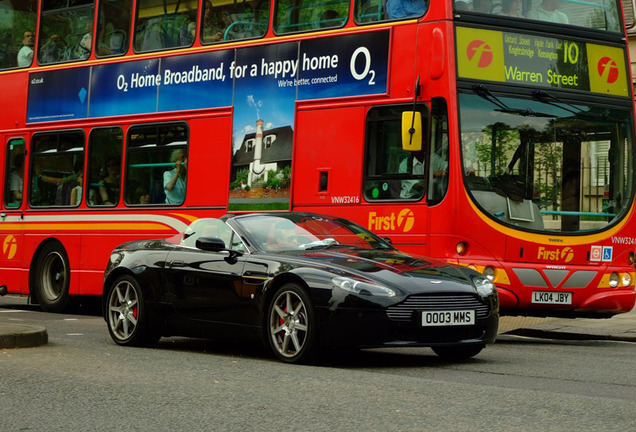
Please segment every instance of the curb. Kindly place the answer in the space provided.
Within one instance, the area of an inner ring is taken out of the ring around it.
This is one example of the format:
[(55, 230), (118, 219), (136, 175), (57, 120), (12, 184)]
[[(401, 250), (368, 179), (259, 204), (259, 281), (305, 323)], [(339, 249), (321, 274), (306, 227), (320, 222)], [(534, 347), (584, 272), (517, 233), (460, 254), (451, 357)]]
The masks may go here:
[(566, 340), (577, 340), (581, 341), (588, 340), (604, 340), (613, 341), (636, 342), (636, 335), (632, 332), (620, 334), (605, 334), (563, 329), (555, 330), (548, 330), (536, 328), (523, 328), (506, 332), (506, 334), (520, 336), (549, 339)]
[(48, 343), (48, 334), (46, 328), (37, 326), (22, 325), (14, 324), (1, 324), (2, 332), (0, 332), (0, 349), (17, 348), (24, 348), (40, 346)]

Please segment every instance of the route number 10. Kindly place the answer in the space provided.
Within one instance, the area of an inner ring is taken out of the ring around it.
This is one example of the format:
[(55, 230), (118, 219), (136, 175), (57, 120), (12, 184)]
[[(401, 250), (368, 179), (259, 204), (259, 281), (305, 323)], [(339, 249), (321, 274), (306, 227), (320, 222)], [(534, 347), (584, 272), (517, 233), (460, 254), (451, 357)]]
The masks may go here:
[(579, 48), (578, 44), (569, 42), (564, 42), (563, 55), (564, 53), (564, 63), (568, 64), (575, 64), (578, 62), (579, 52)]

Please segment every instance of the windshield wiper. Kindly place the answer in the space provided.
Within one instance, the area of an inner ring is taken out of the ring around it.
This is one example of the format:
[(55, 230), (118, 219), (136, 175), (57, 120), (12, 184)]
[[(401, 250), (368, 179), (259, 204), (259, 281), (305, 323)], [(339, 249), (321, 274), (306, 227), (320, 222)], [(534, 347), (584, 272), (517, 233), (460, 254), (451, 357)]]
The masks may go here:
[(601, 113), (595, 113), (584, 110), (576, 106), (566, 102), (559, 98), (545, 91), (539, 90), (532, 91), (533, 98), (539, 101), (566, 111), (572, 113), (577, 117), (599, 119), (618, 122), (620, 120), (611, 118), (609, 115)]
[(498, 107), (495, 111), (510, 114), (514, 114), (526, 117), (541, 117), (554, 118), (557, 116), (554, 115), (535, 111), (530, 108), (512, 108), (507, 105), (499, 98), (492, 94), (488, 88), (482, 84), (473, 86), (473, 90), (477, 95)]

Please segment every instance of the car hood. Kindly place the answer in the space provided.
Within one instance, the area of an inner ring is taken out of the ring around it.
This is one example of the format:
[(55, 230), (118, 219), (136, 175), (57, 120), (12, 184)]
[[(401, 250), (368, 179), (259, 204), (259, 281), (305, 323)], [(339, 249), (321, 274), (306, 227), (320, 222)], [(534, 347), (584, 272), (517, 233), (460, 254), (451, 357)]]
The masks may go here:
[(339, 268), (343, 273), (347, 273), (381, 282), (401, 289), (408, 293), (422, 291), (423, 287), (437, 291), (457, 290), (474, 292), (474, 286), (471, 277), (481, 275), (473, 270), (457, 266), (427, 257), (408, 254), (398, 251), (349, 249), (332, 249), (334, 250), (304, 251), (292, 254), (300, 259), (310, 261), (315, 265), (323, 265), (333, 268)]

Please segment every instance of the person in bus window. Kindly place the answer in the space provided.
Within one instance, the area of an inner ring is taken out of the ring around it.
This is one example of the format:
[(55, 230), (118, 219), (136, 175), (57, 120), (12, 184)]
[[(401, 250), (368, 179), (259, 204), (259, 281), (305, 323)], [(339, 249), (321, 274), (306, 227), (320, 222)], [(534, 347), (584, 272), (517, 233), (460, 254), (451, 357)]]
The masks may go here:
[(17, 56), (17, 63), (19, 67), (26, 67), (31, 65), (33, 59), (34, 35), (34, 31), (28, 30), (24, 32), (22, 42), (23, 45), (20, 49)]
[(508, 16), (512, 17), (523, 18), (522, 11), (522, 0), (502, 0), (501, 6), (501, 10), (499, 14), (500, 15)]
[(77, 186), (73, 187), (71, 191), (69, 205), (73, 206), (77, 206), (81, 203), (82, 199), (82, 195), (83, 173), (84, 172), (80, 171), (77, 177)]
[(398, 173), (409, 174), (416, 176), (421, 176), (421, 179), (405, 180), (401, 180), (401, 185), (400, 198), (421, 198), (425, 192), (426, 182), (423, 177), (425, 165), (424, 164), (424, 151), (417, 151), (410, 154), (402, 160), (398, 168)]
[(176, 165), (172, 170), (164, 172), (163, 176), (164, 190), (166, 197), (165, 202), (168, 204), (179, 204), (183, 203), (185, 197), (186, 183), (187, 161), (186, 152), (182, 149), (178, 149), (173, 152), (171, 156), (171, 161)]
[(492, 0), (473, 0), (473, 11), (483, 13), (491, 13), (492, 11)]
[(541, 6), (532, 9), (528, 12), (527, 17), (529, 19), (551, 22), (553, 23), (568, 24), (569, 20), (566, 14), (559, 10), (561, 4), (561, 0), (543, 0)]
[(391, 19), (418, 17), (423, 15), (427, 8), (427, 4), (426, 0), (388, 0), (386, 3), (386, 10), (387, 16)]
[(217, 16), (214, 12), (212, 1), (206, 0), (203, 19), (202, 32), (203, 41), (208, 43), (222, 40), (223, 38), (222, 26), (221, 26)]
[(77, 50), (76, 57), (83, 60), (87, 59), (90, 55), (91, 51), (92, 39), (92, 31), (93, 27), (92, 22), (88, 22), (85, 29), (85, 33), (79, 42)]
[(101, 186), (99, 188), (100, 195), (103, 205), (114, 205), (118, 202), (120, 187), (120, 178), (119, 171), (120, 165), (118, 159), (113, 157), (107, 159), (106, 164), (106, 168), (107, 176), (100, 181)]
[(10, 201), (14, 203), (18, 203), (22, 201), (23, 191), (23, 170), (24, 156), (21, 152), (15, 155), (13, 162), (13, 168), (10, 174), (9, 184), (10, 196)]

